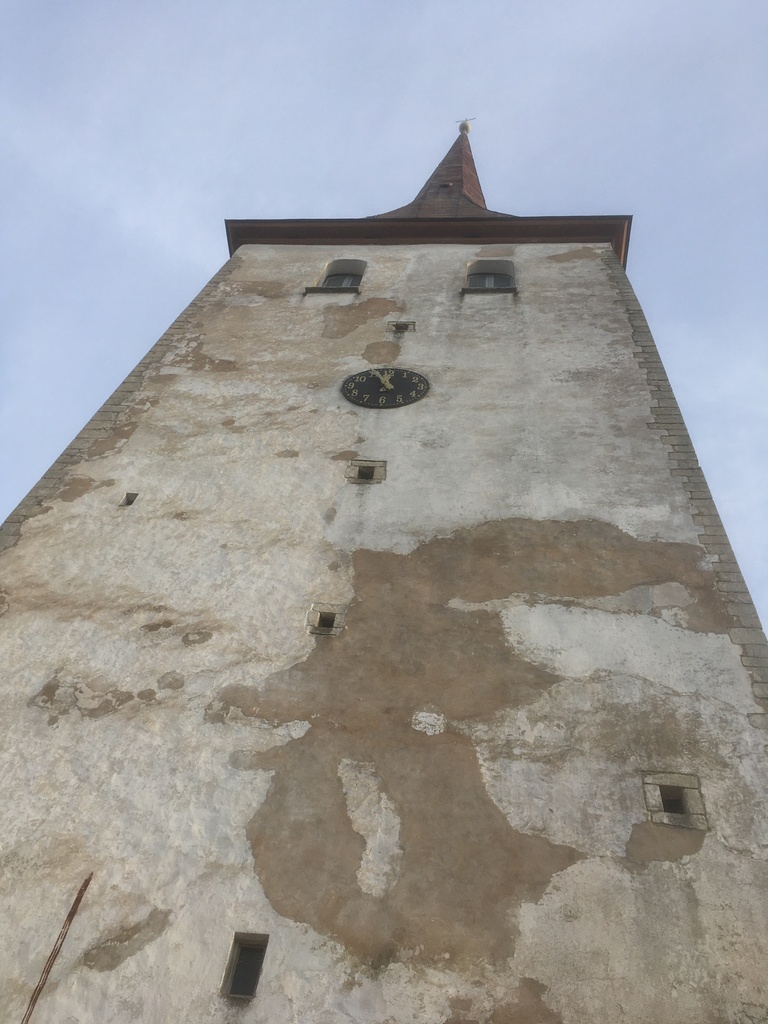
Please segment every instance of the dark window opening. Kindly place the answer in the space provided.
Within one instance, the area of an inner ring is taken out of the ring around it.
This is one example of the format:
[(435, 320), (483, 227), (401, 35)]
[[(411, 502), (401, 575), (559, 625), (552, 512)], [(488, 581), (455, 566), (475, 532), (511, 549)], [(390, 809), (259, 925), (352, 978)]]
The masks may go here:
[(487, 274), (481, 273), (473, 273), (468, 276), (467, 285), (470, 288), (475, 288), (491, 290), (493, 289), (512, 288), (512, 279), (511, 275), (491, 273)]
[(136, 500), (138, 496), (138, 492), (126, 492), (123, 498), (119, 504), (121, 506), (129, 506), (133, 504)]
[(352, 287), (356, 287), (360, 285), (363, 276), (359, 274), (330, 274), (323, 281), (323, 287), (331, 288)]
[(375, 473), (375, 467), (371, 465), (362, 465), (357, 467), (357, 475), (358, 479), (367, 480), (373, 480)]
[(321, 612), (318, 613), (318, 620), (317, 624), (319, 628), (326, 628), (331, 629), (335, 627), (336, 613), (332, 612)]
[(659, 789), (663, 808), (665, 813), (681, 815), (687, 813), (684, 796), (684, 791), (682, 787), (664, 785), (660, 785)]
[(231, 952), (223, 990), (226, 995), (248, 999), (253, 999), (261, 972), (268, 940), (267, 936), (236, 935)]

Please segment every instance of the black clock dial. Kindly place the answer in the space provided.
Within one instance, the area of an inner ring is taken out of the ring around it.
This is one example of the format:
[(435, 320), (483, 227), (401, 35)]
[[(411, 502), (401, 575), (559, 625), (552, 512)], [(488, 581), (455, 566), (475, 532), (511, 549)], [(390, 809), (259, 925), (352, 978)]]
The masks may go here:
[(353, 403), (367, 408), (390, 409), (411, 404), (426, 396), (430, 386), (429, 381), (421, 374), (409, 369), (385, 367), (365, 370), (346, 378), (341, 385), (341, 391), (345, 398)]

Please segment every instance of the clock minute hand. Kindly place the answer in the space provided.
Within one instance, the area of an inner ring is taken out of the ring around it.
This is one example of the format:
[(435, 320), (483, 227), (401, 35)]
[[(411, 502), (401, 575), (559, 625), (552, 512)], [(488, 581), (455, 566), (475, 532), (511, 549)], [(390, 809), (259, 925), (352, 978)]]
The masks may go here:
[(385, 374), (377, 370), (371, 370), (372, 375), (376, 376), (384, 386), (381, 390), (394, 390), (394, 385), (390, 382), (394, 371), (386, 371)]

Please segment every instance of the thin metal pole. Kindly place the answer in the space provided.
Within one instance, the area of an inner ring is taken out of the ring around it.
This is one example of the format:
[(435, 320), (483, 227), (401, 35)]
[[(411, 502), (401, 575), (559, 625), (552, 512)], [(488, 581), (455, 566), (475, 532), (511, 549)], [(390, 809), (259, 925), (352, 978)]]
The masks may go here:
[(39, 997), (42, 992), (54, 963), (62, 947), (68, 931), (93, 876), (92, 872), (83, 882), (75, 898), (52, 950), (45, 964), (39, 980), (32, 994), (26, 1011), (20, 1024), (28, 1024)]

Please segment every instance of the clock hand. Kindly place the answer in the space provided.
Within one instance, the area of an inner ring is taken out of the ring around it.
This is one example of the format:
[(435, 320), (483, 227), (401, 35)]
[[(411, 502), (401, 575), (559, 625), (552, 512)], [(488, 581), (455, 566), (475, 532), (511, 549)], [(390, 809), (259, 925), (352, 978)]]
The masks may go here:
[(394, 371), (391, 370), (382, 372), (377, 370), (372, 370), (371, 373), (377, 377), (381, 381), (384, 386), (381, 390), (394, 390), (394, 385), (390, 382)]

